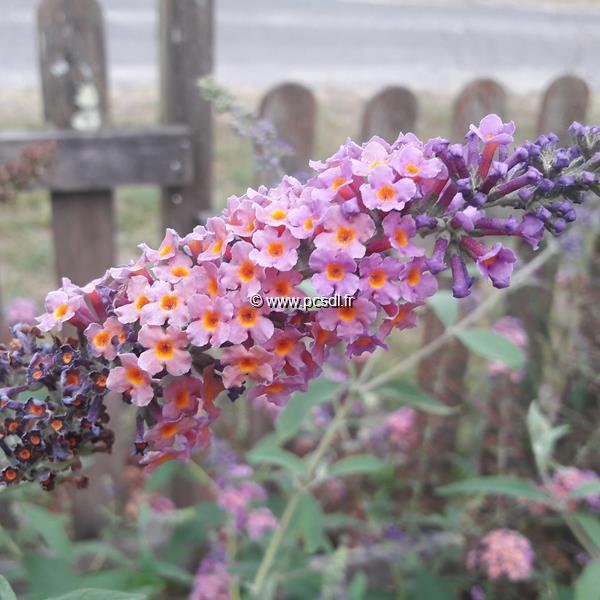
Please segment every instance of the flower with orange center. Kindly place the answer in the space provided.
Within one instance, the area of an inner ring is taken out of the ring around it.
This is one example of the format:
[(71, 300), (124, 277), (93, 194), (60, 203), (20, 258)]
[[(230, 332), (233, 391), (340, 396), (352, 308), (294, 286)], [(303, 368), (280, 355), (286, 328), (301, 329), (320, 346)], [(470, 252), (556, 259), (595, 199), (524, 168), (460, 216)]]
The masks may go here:
[(125, 342), (125, 334), (122, 324), (114, 317), (109, 317), (103, 324), (95, 323), (90, 324), (86, 329), (84, 333), (89, 343), (91, 352), (93, 356), (100, 356), (108, 360), (114, 360), (118, 352), (118, 344)]
[(344, 252), (337, 252), (326, 249), (317, 249), (311, 255), (309, 259), (309, 265), (315, 272), (311, 279), (312, 284), (318, 294), (325, 296), (329, 296), (334, 294), (347, 295), (351, 295), (355, 293), (358, 288), (359, 281), (358, 277), (354, 274), (357, 266), (356, 261)]
[(316, 236), (314, 243), (317, 249), (329, 250), (333, 252), (342, 251), (346, 253), (352, 258), (361, 258), (366, 252), (365, 242), (375, 233), (375, 226), (372, 220), (367, 214), (359, 213), (351, 217), (346, 217), (339, 206), (335, 205), (329, 208), (325, 214), (322, 223), (325, 231)]
[(138, 335), (138, 340), (147, 350), (142, 353), (138, 360), (139, 367), (152, 376), (165, 368), (172, 375), (176, 376), (185, 374), (190, 370), (192, 359), (190, 353), (185, 349), (189, 343), (186, 333), (171, 325), (165, 330), (161, 327), (149, 325), (144, 325)]
[(253, 235), (252, 240), (255, 249), (250, 252), (248, 256), (250, 260), (264, 267), (273, 267), (283, 271), (288, 271), (297, 263), (297, 249), (300, 243), (288, 229), (280, 232), (276, 228), (268, 227), (264, 229), (256, 231)]
[(263, 348), (257, 346), (247, 349), (241, 346), (233, 346), (224, 350), (221, 361), (225, 367), (223, 371), (223, 383), (226, 389), (239, 386), (248, 378), (261, 383), (271, 383), (273, 376), (273, 370), (271, 365), (272, 355)]
[(364, 204), (371, 209), (378, 209), (384, 212), (402, 210), (407, 203), (415, 197), (417, 190), (415, 183), (410, 178), (398, 179), (393, 169), (385, 165), (375, 167), (369, 175), (368, 182), (361, 186), (361, 191)]
[(424, 248), (412, 244), (410, 240), (415, 236), (417, 231), (415, 222), (412, 216), (408, 215), (402, 216), (396, 212), (392, 212), (385, 217), (382, 223), (385, 236), (389, 239), (391, 246), (396, 249), (398, 255), (405, 257), (415, 257), (424, 256), (425, 252)]
[(137, 406), (145, 406), (152, 400), (154, 393), (152, 386), (152, 381), (150, 375), (139, 366), (138, 357), (132, 353), (125, 353), (118, 356), (121, 364), (122, 365), (112, 369), (109, 373), (106, 381), (106, 385), (109, 390), (121, 393), (127, 393), (131, 398), (132, 403)]
[(243, 343), (247, 338), (250, 333), (253, 340), (258, 343), (262, 343), (267, 340), (272, 336), (274, 329), (274, 325), (272, 321), (261, 313), (261, 310), (248, 303), (241, 303), (235, 310), (234, 317), (230, 324), (229, 341), (236, 343)]
[(148, 290), (147, 294), (151, 301), (142, 307), (141, 314), (141, 323), (151, 325), (162, 325), (166, 322), (183, 328), (188, 322), (190, 317), (187, 305), (184, 297), (190, 293), (187, 287), (182, 283), (173, 285), (167, 282), (158, 280)]
[(165, 403), (162, 410), (163, 417), (170, 420), (178, 419), (181, 415), (196, 415), (198, 408), (202, 403), (201, 397), (202, 391), (202, 380), (196, 377), (190, 376), (184, 376), (179, 378), (175, 379), (166, 386), (164, 391)]
[(427, 272), (428, 268), (425, 259), (421, 257), (413, 258), (408, 264), (403, 265), (403, 269), (400, 278), (400, 285), (401, 295), (407, 302), (418, 302), (434, 294), (438, 288), (437, 279), (431, 273)]
[(233, 244), (231, 254), (231, 260), (227, 263), (221, 265), (222, 284), (228, 289), (240, 289), (241, 296), (249, 296), (255, 294), (260, 290), (263, 271), (249, 256), (254, 249), (253, 245), (244, 241), (239, 241)]
[(190, 298), (189, 303), (190, 314), (193, 320), (187, 328), (186, 332), (191, 342), (195, 345), (200, 347), (210, 343), (214, 347), (218, 347), (229, 340), (230, 322), (233, 316), (233, 305), (226, 298), (218, 298), (214, 299), (204, 294), (196, 294)]
[(317, 322), (324, 329), (335, 332), (339, 337), (350, 341), (354, 341), (359, 337), (363, 335), (365, 330), (375, 321), (377, 313), (376, 306), (364, 298), (358, 297), (352, 301), (352, 306), (344, 306), (337, 308), (331, 307), (318, 311), (317, 316)]

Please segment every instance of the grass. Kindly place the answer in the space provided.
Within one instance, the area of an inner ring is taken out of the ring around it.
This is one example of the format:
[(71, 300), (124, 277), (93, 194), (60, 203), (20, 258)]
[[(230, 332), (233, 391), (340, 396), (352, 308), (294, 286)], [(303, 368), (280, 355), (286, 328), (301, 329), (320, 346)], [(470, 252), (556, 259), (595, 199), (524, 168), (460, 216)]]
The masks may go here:
[[(55, 286), (51, 228), (51, 207), (47, 192), (22, 194), (14, 203), (0, 207), (0, 287), (5, 305), (18, 296), (30, 298), (40, 305), (47, 291)], [(143, 241), (154, 246), (160, 241), (160, 220), (159, 216), (160, 190), (150, 187), (118, 188), (116, 195), (117, 245), (119, 263), (137, 256), (137, 244)], [(315, 157), (329, 156), (349, 136), (358, 136), (362, 108), (372, 91), (319, 90), (317, 94), (319, 108)], [(216, 119), (214, 163), (215, 210), (221, 209), (229, 195), (243, 193), (247, 187), (256, 185), (250, 145), (233, 134), (225, 117)], [(112, 99), (114, 126), (143, 126), (158, 122), (158, 98), (152, 89), (142, 89), (116, 93)], [(42, 126), (40, 102), (35, 93), (7, 92), (0, 102), (0, 129), (37, 128)], [(420, 108), (417, 130), (422, 137), (449, 135), (453, 95), (440, 92), (418, 93)], [(508, 114), (519, 116), (517, 122), (520, 140), (533, 136), (540, 97), (512, 95), (509, 101)], [(241, 102), (247, 106), (257, 106), (260, 94), (255, 90), (236, 90)], [(588, 122), (600, 122), (600, 96), (593, 99)]]

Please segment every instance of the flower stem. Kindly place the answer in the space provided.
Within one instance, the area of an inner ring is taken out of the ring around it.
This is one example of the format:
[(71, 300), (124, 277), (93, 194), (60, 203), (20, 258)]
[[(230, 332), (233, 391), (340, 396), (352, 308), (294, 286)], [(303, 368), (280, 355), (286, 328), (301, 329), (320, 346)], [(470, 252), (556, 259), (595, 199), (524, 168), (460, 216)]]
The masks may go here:
[(267, 578), (286, 534), (302, 494), (306, 487), (310, 485), (320, 461), (329, 449), (339, 428), (344, 422), (353, 404), (348, 397), (348, 392), (344, 391), (340, 399), (340, 406), (313, 454), (307, 468), (304, 484), (297, 488), (290, 496), (279, 523), (260, 564), (252, 586), (254, 597), (261, 598), (264, 594)]

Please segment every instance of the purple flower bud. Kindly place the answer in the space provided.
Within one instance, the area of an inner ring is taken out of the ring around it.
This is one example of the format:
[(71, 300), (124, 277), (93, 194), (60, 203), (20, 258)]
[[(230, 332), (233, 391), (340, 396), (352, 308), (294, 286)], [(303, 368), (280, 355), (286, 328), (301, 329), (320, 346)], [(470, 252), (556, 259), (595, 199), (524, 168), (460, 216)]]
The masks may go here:
[(539, 219), (546, 223), (551, 219), (552, 215), (550, 211), (547, 208), (543, 207), (538, 207), (535, 212), (535, 216)]
[(572, 207), (569, 201), (563, 200), (558, 200), (550, 203), (550, 210), (556, 213), (561, 216), (564, 216)]
[(568, 130), (571, 135), (576, 139), (583, 138), (586, 134), (586, 127), (580, 123), (575, 120), (570, 126)]
[(527, 172), (501, 185), (493, 194), (494, 199), (503, 197), (522, 188), (527, 185), (536, 184), (542, 179), (543, 175), (534, 167), (528, 167)]
[(562, 188), (568, 188), (576, 186), (576, 181), (575, 177), (571, 175), (567, 175), (563, 174), (556, 181), (556, 185)]
[(496, 184), (499, 180), (505, 177), (508, 171), (508, 167), (505, 163), (494, 161), (492, 164), (487, 176), (479, 188), (481, 192), (488, 193)]
[(538, 160), (541, 154), (541, 148), (535, 144), (531, 142), (527, 141), (524, 145), (528, 153), (528, 157), (529, 161), (533, 161)]
[(547, 138), (550, 144), (559, 142), (559, 138), (555, 133), (551, 132), (547, 134), (546, 135)]
[(535, 144), (543, 148), (543, 147), (547, 146), (550, 142), (549, 138), (545, 135), (541, 134), (535, 141)]
[(448, 268), (448, 265), (444, 261), (446, 251), (448, 247), (448, 241), (442, 238), (438, 238), (435, 242), (432, 257), (426, 260), (427, 267), (432, 274), (436, 274)]
[(469, 205), (477, 207), (480, 207), (484, 205), (488, 198), (488, 197), (485, 193), (481, 192), (477, 192), (469, 201)]
[(543, 178), (539, 183), (536, 191), (544, 195), (550, 194), (554, 188), (554, 182), (547, 178)]
[(478, 230), (486, 235), (512, 235), (519, 229), (519, 222), (513, 217), (501, 218), (482, 217), (476, 220), (475, 225)]
[(588, 171), (584, 171), (578, 176), (577, 180), (581, 185), (588, 186), (595, 184), (598, 180), (597, 175)]
[(571, 161), (568, 152), (564, 149), (558, 149), (556, 152), (555, 159), (553, 165), (554, 168), (559, 169), (563, 169), (569, 166)]
[(567, 223), (571, 223), (575, 221), (577, 217), (576, 210), (572, 207), (570, 210), (565, 213), (564, 218)]
[(473, 193), (472, 183), (470, 178), (463, 178), (456, 181), (458, 191), (463, 195), (464, 199), (468, 201), (472, 197)]
[(426, 214), (420, 214), (415, 217), (415, 222), (417, 229), (424, 229), (422, 228), (435, 229), (438, 223), (436, 218), (430, 216)]
[(554, 235), (558, 236), (562, 234), (566, 229), (567, 227), (567, 223), (564, 219), (560, 218), (553, 220), (552, 227)]
[(469, 172), (464, 157), (464, 147), (460, 144), (451, 144), (448, 149), (448, 160), (449, 164), (456, 172), (461, 179), (469, 179)]
[(524, 187), (519, 190), (517, 194), (521, 202), (521, 207), (525, 207), (534, 195), (534, 191), (532, 188), (528, 188)]
[(473, 283), (474, 279), (469, 276), (464, 260), (460, 256), (455, 254), (450, 258), (453, 282), (452, 286), (453, 296), (456, 298), (464, 298), (470, 294), (470, 289)]
[(506, 164), (508, 170), (512, 169), (514, 166), (527, 160), (528, 156), (528, 151), (524, 147), (520, 147), (515, 150), (511, 156), (509, 156), (505, 164)]

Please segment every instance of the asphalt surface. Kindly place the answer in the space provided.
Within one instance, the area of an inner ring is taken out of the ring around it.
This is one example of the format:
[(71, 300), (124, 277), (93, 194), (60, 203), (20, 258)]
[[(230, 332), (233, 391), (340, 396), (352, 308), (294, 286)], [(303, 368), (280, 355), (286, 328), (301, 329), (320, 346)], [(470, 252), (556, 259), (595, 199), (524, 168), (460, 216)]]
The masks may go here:
[[(590, 8), (548, 5), (544, 3), (500, 5), (493, 1), (455, 0), (216, 0), (216, 76), (222, 83), (232, 86), (264, 86), (290, 79), (318, 86), (345, 88), (375, 87), (392, 83), (404, 84), (420, 89), (453, 89), (478, 76), (493, 76), (515, 91), (539, 90), (556, 76), (568, 72), (583, 76), (595, 90), (600, 89), (600, 2)], [(100, 0), (105, 10), (111, 83), (119, 85), (154, 85), (158, 77), (157, 42), (157, 12), (154, 0)], [(0, 0), (0, 89), (35, 86), (38, 82), (35, 22), (36, 0)]]

